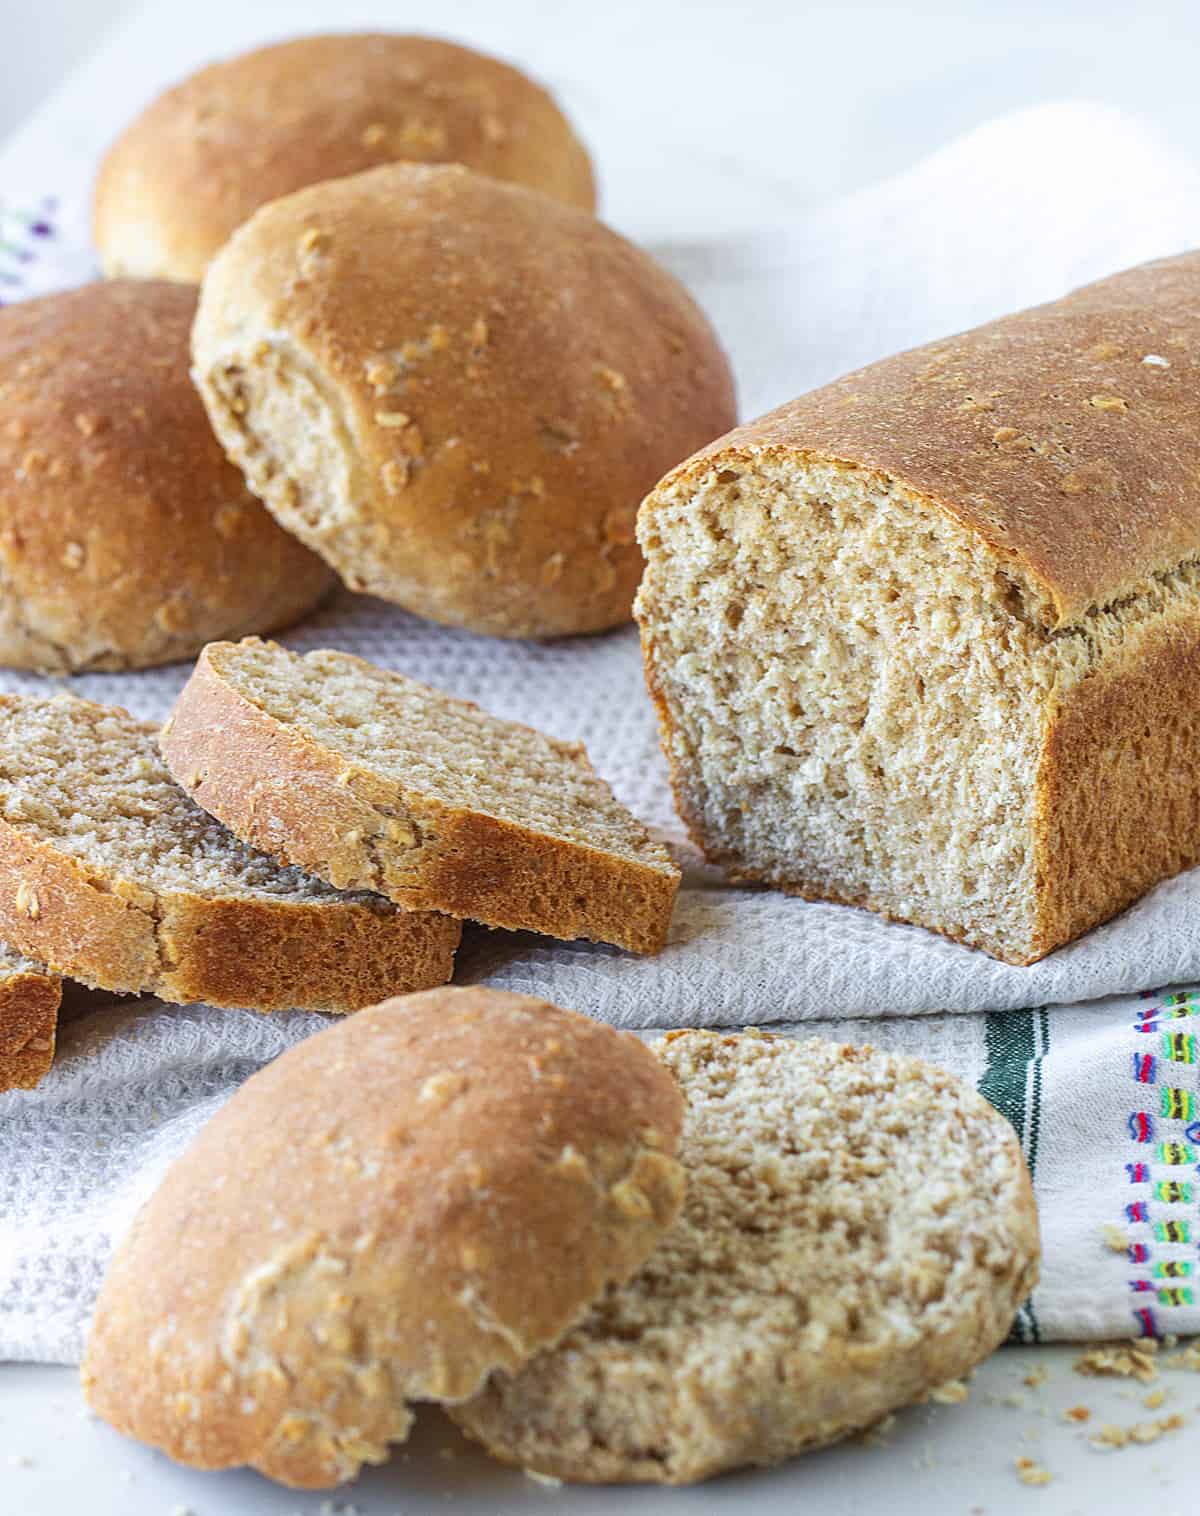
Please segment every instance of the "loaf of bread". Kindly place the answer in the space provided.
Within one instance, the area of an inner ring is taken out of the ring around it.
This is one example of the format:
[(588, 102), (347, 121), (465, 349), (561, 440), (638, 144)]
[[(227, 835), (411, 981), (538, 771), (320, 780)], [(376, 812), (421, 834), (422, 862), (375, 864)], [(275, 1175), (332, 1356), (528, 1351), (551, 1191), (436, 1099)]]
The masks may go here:
[(5, 589), (0, 604), (0, 664), (51, 673), (136, 668), (191, 657), (209, 639), (283, 627), (314, 605), (334, 580), (324, 564), (272, 520), (222, 453), (188, 377), (189, 333), (196, 306), (195, 291), (166, 283), (116, 280), (0, 308), (0, 561)]
[(497, 1456), (546, 1475), (588, 1482), (689, 1482), (747, 1463), (768, 1463), (828, 1444), (966, 1374), (1001, 1342), (1037, 1277), (1040, 1238), (1029, 1177), (1013, 1128), (988, 1102), (952, 1077), (916, 1060), (817, 1041), (679, 1031), (656, 1046), (687, 1100), (680, 1157), (688, 1180), (684, 1211), (636, 1276), (607, 1293), (561, 1343), (518, 1372), (497, 1372), (478, 1398), (450, 1410), (455, 1421)]
[(1157, 882), (1200, 860), (1200, 253), (1124, 272), (1047, 305), (857, 371), (714, 443), (667, 476), (644, 504), (638, 532), (649, 563), (638, 601), (647, 678), (658, 707), (679, 811), (700, 847), (735, 879), (763, 881), (814, 899), (840, 900), (934, 929), (1016, 964), (1030, 963), (1119, 911)]
[(710, 327), (682, 287), (647, 255), (582, 212), (456, 167), (392, 166), (300, 191), (261, 209), (228, 243), (206, 276), (193, 339), (194, 373), (220, 441), (280, 522), (328, 560), (351, 588), (379, 595), (436, 621), (502, 636), (549, 636), (601, 630), (628, 620), (642, 562), (633, 534), (637, 505), (662, 472), (735, 421), (730, 371)]
[(62, 998), (62, 983), (59, 977), (0, 943), (0, 1092), (14, 1088), (33, 1089), (51, 1067), (54, 1054), (59, 1010)]
[(388, 993), (440, 984), (449, 978), (461, 926), (447, 916), (400, 910), (377, 894), (344, 895), (296, 869), (284, 869), (240, 843), (174, 785), (157, 752), (154, 727), (113, 708), (70, 697), (47, 699), (0, 696), (0, 939), (87, 985), (117, 992), (148, 992), (182, 1004), (196, 1001), (261, 1010), (296, 1008), (341, 1012), (359, 1009)]
[(83, 1365), (84, 1390), (94, 1410), (119, 1429), (201, 1469), (249, 1465), (290, 1486), (321, 1489), (350, 1478), (409, 1434), (412, 1400), (456, 1401), (474, 1394), (494, 1369), (514, 1369), (559, 1337), (611, 1283), (623, 1281), (639, 1267), (680, 1210), (683, 1180), (677, 1159), (683, 1103), (672, 1076), (635, 1037), (532, 998), (476, 988), (413, 995), (375, 1007), (292, 1048), (242, 1086), (174, 1165), (136, 1219), (105, 1277)]
[(324, 649), (299, 656), (275, 644), (249, 639), (206, 647), (159, 738), (171, 774), (189, 795), (243, 840), (340, 888), (376, 890), (402, 905), (565, 938), (587, 937), (653, 953), (665, 943), (681, 871), (593, 770), (581, 745), (561, 742), (347, 654)]
[(435, 38), (389, 34), (339, 34), (299, 38), (255, 50), (202, 69), (152, 102), (107, 152), (96, 185), (92, 225), (104, 273), (199, 283), (210, 260), (234, 230), (261, 205), (310, 184), (350, 175), (396, 160), (462, 163), (480, 173), (521, 184), (588, 211), (595, 203), (589, 156), (550, 95), (518, 70), (480, 53)]

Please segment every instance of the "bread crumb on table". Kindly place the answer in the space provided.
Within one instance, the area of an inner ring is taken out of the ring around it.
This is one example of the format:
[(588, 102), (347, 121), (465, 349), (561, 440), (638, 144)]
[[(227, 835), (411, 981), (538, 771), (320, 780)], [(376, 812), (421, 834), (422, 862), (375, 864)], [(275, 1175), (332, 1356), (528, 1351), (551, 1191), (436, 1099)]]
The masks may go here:
[(1152, 1338), (1128, 1344), (1100, 1346), (1085, 1351), (1074, 1365), (1075, 1372), (1088, 1377), (1132, 1377), (1149, 1384), (1159, 1376), (1155, 1359), (1157, 1344)]
[(1128, 1427), (1108, 1423), (1101, 1427), (1097, 1436), (1090, 1439), (1092, 1446), (1102, 1450), (1117, 1450), (1133, 1444), (1146, 1445), (1157, 1441), (1166, 1433), (1180, 1429), (1186, 1424), (1183, 1416), (1177, 1413), (1157, 1421), (1136, 1423)]
[(1046, 1469), (1029, 1458), (1019, 1456), (1015, 1461), (1018, 1479), (1024, 1484), (1035, 1487), (1048, 1485), (1053, 1480), (1053, 1475)]
[(968, 1401), (970, 1392), (969, 1387), (963, 1380), (952, 1380), (936, 1387), (929, 1392), (929, 1399), (940, 1404), (961, 1404)]

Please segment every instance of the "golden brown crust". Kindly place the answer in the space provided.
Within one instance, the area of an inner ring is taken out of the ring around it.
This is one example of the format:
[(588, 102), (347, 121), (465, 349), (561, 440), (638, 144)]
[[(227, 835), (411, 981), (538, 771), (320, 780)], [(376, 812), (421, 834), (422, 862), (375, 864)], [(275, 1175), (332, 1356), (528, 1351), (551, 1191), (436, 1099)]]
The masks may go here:
[(679, 284), (645, 254), (585, 214), (459, 169), (395, 165), (300, 192), (261, 210), (227, 245), (206, 278), (193, 338), (195, 376), (222, 443), (278, 518), (330, 561), (351, 587), (381, 595), (435, 620), (501, 636), (550, 636), (600, 630), (626, 621), (643, 562), (633, 534), (638, 504), (664, 470), (735, 419), (729, 366), (706, 320)]
[(1073, 623), (1091, 609), (1138, 591), (1150, 578), (1200, 555), (1200, 431), (1195, 422), (1195, 396), (1200, 377), (1200, 252), (1132, 268), (1053, 302), (871, 365), (818, 389), (711, 444), (663, 483), (772, 450), (805, 453), (877, 472), (919, 493), (994, 549), (998, 571), (1010, 575), (1029, 597), (1031, 613), (1052, 628)]
[(1113, 648), (1100, 666), (1049, 710), (1037, 785), (1035, 823), (1038, 912), (1031, 962), (1121, 911), (1155, 884), (1200, 863), (1200, 723), (1191, 694), (1200, 687), (1200, 606), (1178, 604), (1163, 616), (1150, 620)]
[(105, 1279), (83, 1367), (85, 1394), (105, 1420), (185, 1463), (212, 1469), (247, 1463), (290, 1486), (329, 1487), (387, 1456), (387, 1443), (407, 1436), (410, 1399), (465, 1400), (496, 1367), (514, 1367), (559, 1337), (609, 1283), (632, 1275), (680, 1210), (682, 1101), (673, 1079), (636, 1038), (532, 998), (478, 989), (433, 991), (380, 1005), (290, 1050), (244, 1085), (178, 1160), (136, 1220)]
[(0, 1091), (34, 1088), (50, 1068), (54, 1054), (59, 1009), (62, 998), (62, 983), (57, 975), (40, 971), (34, 965), (0, 962)]
[(361, 172), (391, 161), (460, 162), (479, 173), (525, 185), (583, 210), (594, 209), (595, 189), (588, 155), (550, 95), (521, 72), (491, 57), (432, 38), (387, 34), (309, 36), (255, 50), (206, 67), (155, 99), (113, 145), (102, 164), (95, 193), (94, 234), (105, 272), (199, 283), (212, 256), (257, 207), (308, 185)]
[(193, 290), (164, 283), (115, 281), (17, 303), (0, 312), (0, 663), (47, 672), (132, 668), (189, 657), (212, 637), (283, 627), (314, 605), (332, 582), (326, 566), (274, 522), (222, 454), (187, 375), (188, 338), (196, 301)]
[[(160, 736), (160, 748), (173, 777), (200, 805), (250, 845), (326, 879), (337, 887), (375, 889), (409, 910), (438, 911), (508, 929), (535, 931), (568, 940), (585, 936), (644, 953), (657, 952), (666, 943), (680, 872), (558, 838), (385, 781), (271, 715), (229, 684), (220, 667), (231, 645), (217, 644), (204, 649)], [(425, 843), (415, 861), (410, 849), (389, 849), (389, 831), (398, 818)], [(584, 752), (563, 751), (590, 769)]]
[[(164, 892), (63, 849), (31, 827), (0, 818), (0, 939), (52, 969), (94, 987), (120, 993), (151, 993), (178, 1003), (200, 1002), (268, 1011), (295, 1008), (345, 1013), (375, 1002), (383, 995), (442, 984), (450, 978), (461, 923), (441, 914), (398, 910), (385, 900), (299, 900), (209, 896), (184, 890)], [(18, 706), (20, 697), (0, 696), (0, 709)]]

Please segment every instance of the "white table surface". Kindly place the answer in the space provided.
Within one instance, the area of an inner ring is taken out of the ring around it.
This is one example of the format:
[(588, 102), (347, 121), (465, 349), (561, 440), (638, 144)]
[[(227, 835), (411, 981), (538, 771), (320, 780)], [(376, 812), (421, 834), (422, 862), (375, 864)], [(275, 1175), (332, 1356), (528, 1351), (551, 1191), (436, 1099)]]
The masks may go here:
[[(1131, 1381), (1082, 1378), (1072, 1370), (1078, 1348), (1003, 1349), (977, 1374), (965, 1405), (926, 1404), (901, 1414), (890, 1432), (866, 1447), (854, 1442), (809, 1456), (777, 1470), (740, 1473), (686, 1489), (547, 1487), (494, 1463), (468, 1445), (446, 1419), (434, 1411), (422, 1416), (410, 1444), (384, 1468), (368, 1471), (354, 1486), (328, 1493), (287, 1491), (249, 1472), (199, 1474), (177, 1468), (162, 1456), (120, 1438), (84, 1412), (72, 1370), (12, 1365), (0, 1373), (0, 1512), (5, 1516), (356, 1516), (421, 1516), (442, 1510), (454, 1516), (536, 1516), (713, 1516), (751, 1511), (757, 1516), (865, 1516), (1125, 1516), (1133, 1508), (1160, 1516), (1189, 1516), (1194, 1509), (1200, 1434), (1200, 1374), (1175, 1372), (1160, 1377), (1168, 1398), (1159, 1409), (1145, 1408), (1146, 1387)], [(1090, 1441), (1104, 1422), (1125, 1426), (1162, 1418), (1179, 1411), (1188, 1424), (1151, 1444), (1101, 1452)], [(1027, 1486), (1018, 1479), (1016, 1459), (1029, 1458), (1053, 1476), (1046, 1486)], [(1063, 1412), (1081, 1404), (1092, 1411), (1087, 1425), (1069, 1422)], [(1033, 1368), (1048, 1375), (1044, 1384), (1030, 1389), (1023, 1381)]]
[[(466, 1447), (442, 1418), (425, 1418), (408, 1453), (332, 1497), (283, 1491), (248, 1473), (201, 1476), (121, 1439), (83, 1413), (73, 1370), (25, 1365), (0, 1368), (0, 1516), (288, 1516), (292, 1513), (386, 1516), (446, 1509), (471, 1516), (542, 1510), (576, 1516), (620, 1510), (632, 1516), (711, 1516), (723, 1511), (858, 1513), (1095, 1516), (1148, 1507), (1158, 1516), (1181, 1516), (1192, 1509), (1200, 1441), (1200, 1376), (1169, 1375), (1166, 1405), (1148, 1411), (1141, 1386), (1081, 1379), (1070, 1370), (1077, 1349), (1004, 1350), (980, 1371), (967, 1405), (919, 1407), (903, 1415), (888, 1443), (867, 1449), (851, 1444), (774, 1471), (734, 1476), (688, 1491), (549, 1489), (500, 1468)], [(1200, 159), (1200, 7), (1192, 0), (1133, 5), (1102, 0), (1041, 0), (786, 4), (611, 0), (604, 5), (548, 4), (535, 70), (560, 73), (597, 27), (622, 30), (626, 63), (610, 90), (668, 135), (680, 113), (704, 114), (711, 156), (746, 166), (746, 202), (697, 208), (698, 222), (717, 216), (727, 224), (758, 217), (768, 189), (790, 208), (833, 196), (893, 172), (968, 127), (1009, 108), (1064, 96), (1102, 100), (1148, 115), (1179, 145)], [(121, 57), (124, 4), (111, 0), (0, 0), (0, 162), (21, 160), (20, 115), (40, 103), (43, 128), (77, 84), (55, 85), (76, 60), (110, 34), (91, 73)], [(445, 33), (506, 54), (506, 7), (450, 0), (422, 5), (344, 1), (327, 25), (377, 24)], [(152, 9), (164, 57), (193, 55), (208, 17), (233, 8), (231, 0), (186, 7), (163, 0)], [(1087, 1436), (1105, 1420), (1125, 1425), (1180, 1410), (1188, 1425), (1152, 1445), (1103, 1454)], [(128, 91), (108, 92), (97, 106), (91, 145), (103, 143), (151, 91), (131, 58)], [(625, 204), (618, 165), (607, 165), (606, 204), (613, 220), (647, 222), (647, 206)], [(1032, 1457), (1055, 1477), (1034, 1489), (1017, 1481), (1015, 1459)], [(316, 7), (302, 2), (270, 9), (310, 27)], [(1061, 1414), (1075, 1403), (1091, 1407), (1092, 1421), (1080, 1428)], [(1036, 1390), (1021, 1383), (1035, 1361), (1050, 1377)], [(587, 135), (588, 87), (571, 104)]]

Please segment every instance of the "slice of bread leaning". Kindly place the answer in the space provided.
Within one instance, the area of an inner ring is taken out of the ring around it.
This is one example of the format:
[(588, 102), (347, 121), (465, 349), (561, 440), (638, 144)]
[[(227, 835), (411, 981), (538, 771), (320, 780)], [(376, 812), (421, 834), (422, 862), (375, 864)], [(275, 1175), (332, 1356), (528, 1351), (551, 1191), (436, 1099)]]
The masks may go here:
[(0, 1092), (12, 1089), (30, 1089), (36, 1086), (51, 1066), (54, 1054), (58, 1015), (62, 997), (62, 983), (58, 976), (0, 943)]
[(116, 992), (148, 992), (175, 1003), (203, 1002), (261, 1010), (296, 1008), (342, 1012), (358, 1009), (390, 993), (437, 985), (448, 979), (461, 927), (446, 916), (401, 911), (378, 895), (347, 895), (247, 848), (197, 806), (171, 780), (155, 747), (155, 728), (121, 710), (70, 697), (49, 699), (4, 696), (0, 698), (0, 936), (13, 947), (86, 984)]
[(665, 940), (680, 874), (670, 857), (594, 772), (581, 745), (564, 743), (347, 654), (325, 649), (299, 655), (252, 637), (237, 643), (214, 643), (205, 648), (159, 739), (173, 777), (205, 808), (248, 843), (343, 888), (372, 889), (409, 908), (438, 910), (498, 927), (532, 930), (563, 939), (592, 938), (641, 952), (657, 952)]

